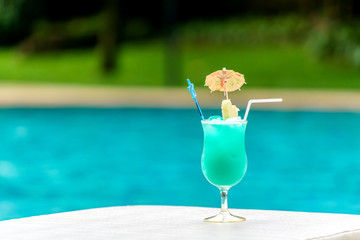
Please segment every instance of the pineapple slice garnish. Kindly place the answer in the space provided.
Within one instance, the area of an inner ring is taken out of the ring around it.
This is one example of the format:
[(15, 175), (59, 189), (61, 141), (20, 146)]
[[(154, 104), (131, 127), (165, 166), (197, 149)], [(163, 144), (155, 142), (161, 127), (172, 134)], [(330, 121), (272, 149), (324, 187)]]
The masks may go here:
[(230, 118), (238, 117), (238, 113), (239, 109), (234, 105), (233, 106), (230, 100), (223, 100), (222, 103), (222, 107), (221, 105), (222, 111), (222, 116), (224, 120)]

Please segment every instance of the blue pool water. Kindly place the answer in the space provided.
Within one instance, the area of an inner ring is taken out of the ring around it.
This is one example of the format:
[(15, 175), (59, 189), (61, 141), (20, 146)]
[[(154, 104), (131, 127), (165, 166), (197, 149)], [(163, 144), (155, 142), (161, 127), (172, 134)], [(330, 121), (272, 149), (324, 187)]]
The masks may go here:
[[(6, 219), (66, 211), (109, 206), (144, 204), (219, 207), (219, 194), (217, 189), (206, 181), (201, 171), (200, 162), (203, 135), (198, 115), (195, 109), (121, 109), (66, 108), (62, 109), (0, 109), (0, 219)], [(229, 190), (229, 208), (273, 209), (282, 210), (344, 213), (360, 214), (360, 114), (352, 113), (265, 111), (252, 111), (249, 116), (249, 121), (246, 136), (246, 144), (249, 163), (247, 173), (241, 183)], [(216, 110), (204, 110), (207, 116), (219, 114)]]

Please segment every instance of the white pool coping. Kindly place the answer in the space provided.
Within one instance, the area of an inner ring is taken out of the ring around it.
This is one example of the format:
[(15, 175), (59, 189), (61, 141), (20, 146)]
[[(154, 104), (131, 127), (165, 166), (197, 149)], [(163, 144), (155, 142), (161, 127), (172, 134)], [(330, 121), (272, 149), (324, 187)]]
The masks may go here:
[(47, 239), (57, 240), (62, 239), (72, 240), (85, 239), (89, 240), (98, 239), (104, 240), (111, 239), (144, 239), (148, 240), (189, 239), (195, 240), (200, 239), (212, 240), (227, 239), (256, 240), (303, 240), (308, 239), (335, 240), (339, 239), (356, 240), (360, 239), (360, 215), (316, 213), (278, 211), (250, 210), (232, 209), (232, 213), (246, 218), (246, 222), (221, 224), (215, 223), (204, 223), (202, 219), (215, 214), (220, 210), (215, 208), (156, 206), (124, 206), (120, 207), (101, 208), (31, 217), (4, 221), (0, 222), (1, 239), (11, 240), (16, 239), (38, 240)]
[[(71, 107), (75, 106), (84, 107), (149, 107), (172, 108), (195, 108), (194, 103), (186, 87), (180, 88), (148, 88), (104, 86), (52, 85), (28, 85), (0, 84), (0, 107)], [(229, 96), (233, 103), (239, 106), (241, 110), (245, 109), (248, 100), (259, 98), (274, 98), (281, 97), (284, 101), (280, 103), (256, 104), (251, 108), (266, 109), (307, 110), (360, 111), (360, 91), (306, 90), (282, 89), (243, 89), (242, 91), (229, 93)], [(201, 86), (196, 88), (199, 104), (203, 107), (220, 108), (221, 100), (224, 99), (222, 93), (218, 92), (210, 93), (206, 87)]]

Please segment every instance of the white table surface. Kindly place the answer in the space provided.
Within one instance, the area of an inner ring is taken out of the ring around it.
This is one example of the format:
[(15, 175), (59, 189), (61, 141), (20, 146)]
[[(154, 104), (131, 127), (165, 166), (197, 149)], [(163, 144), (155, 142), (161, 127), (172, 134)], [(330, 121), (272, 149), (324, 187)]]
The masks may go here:
[(114, 207), (93, 209), (39, 216), (9, 220), (0, 222), (0, 240), (14, 239), (19, 240), (63, 239), (72, 240), (115, 239), (119, 240), (126, 239), (144, 239), (148, 240), (157, 239), (197, 239), (216, 240), (233, 239), (249, 240), (316, 239), (330, 240), (339, 239), (360, 239), (360, 215), (293, 212), (252, 210), (240, 210), (234, 209), (230, 212), (247, 218), (246, 222), (221, 224), (217, 223), (205, 223), (201, 219), (217, 213), (219, 209), (209, 208), (161, 206), (125, 206), (121, 207)]

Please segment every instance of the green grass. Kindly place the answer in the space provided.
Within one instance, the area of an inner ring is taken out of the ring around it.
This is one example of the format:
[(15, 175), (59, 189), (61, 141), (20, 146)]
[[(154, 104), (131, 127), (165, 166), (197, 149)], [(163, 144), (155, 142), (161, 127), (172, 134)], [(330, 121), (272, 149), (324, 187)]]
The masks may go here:
[(85, 50), (67, 51), (56, 53), (39, 54), (30, 56), (25, 56), (11, 49), (4, 49), (0, 50), (0, 82), (27, 83), (64, 83), (87, 84), (101, 84), (138, 85), (162, 85), (164, 81), (163, 76), (163, 56), (160, 45), (154, 45), (127, 46), (122, 49), (119, 55), (118, 66), (116, 71), (110, 75), (104, 75), (100, 70), (99, 54), (97, 50)]
[[(345, 89), (360, 88), (360, 71), (350, 67), (340, 61), (319, 61), (314, 58), (300, 46), (226, 46), (222, 45), (208, 46), (183, 46), (181, 56), (184, 82), (176, 83), (180, 85), (185, 85), (185, 78), (189, 78), (197, 85), (202, 85), (207, 74), (224, 67), (243, 73), (250, 88), (339, 88)], [(164, 55), (164, 47), (159, 43), (150, 43), (126, 44), (120, 48), (118, 56), (118, 68), (112, 75), (106, 76), (101, 73), (99, 65), (99, 55), (97, 50), (81, 50), (25, 56), (12, 49), (0, 49), (0, 82), (23, 83), (56, 83), (116, 85), (131, 86), (163, 86), (165, 78)]]

